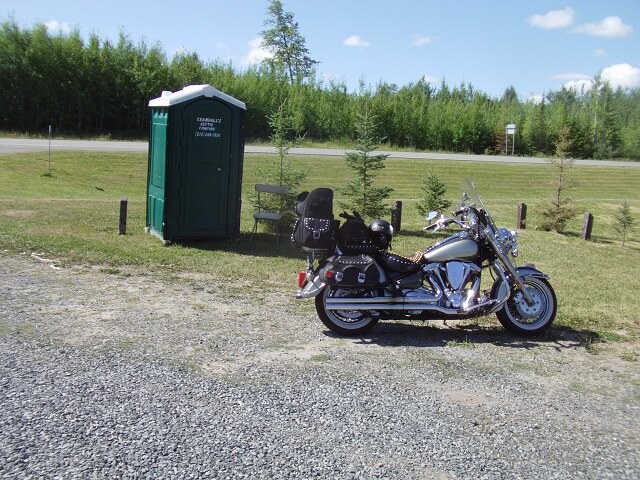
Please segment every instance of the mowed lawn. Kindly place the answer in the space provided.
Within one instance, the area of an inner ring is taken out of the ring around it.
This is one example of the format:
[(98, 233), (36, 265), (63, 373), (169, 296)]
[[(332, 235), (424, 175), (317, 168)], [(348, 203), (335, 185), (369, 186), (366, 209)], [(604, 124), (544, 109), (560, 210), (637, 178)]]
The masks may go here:
[[(285, 285), (295, 289), (296, 272), (304, 267), (304, 256), (284, 240), (276, 250), (275, 241), (268, 233), (259, 235), (251, 248), (249, 238), (252, 225), (252, 208), (249, 197), (255, 183), (261, 181), (256, 172), (260, 163), (276, 161), (275, 156), (247, 154), (244, 161), (241, 237), (239, 242), (220, 241), (165, 246), (156, 238), (145, 233), (147, 158), (146, 154), (115, 153), (53, 152), (50, 176), (47, 152), (0, 156), (0, 249), (12, 253), (33, 252), (54, 258), (62, 264), (90, 264), (116, 268), (126, 265), (143, 266), (161, 274), (194, 271), (210, 275), (213, 280), (240, 276), (260, 288)], [(403, 201), (402, 230), (394, 238), (393, 251), (409, 254), (443, 237), (422, 234), (423, 221), (415, 207), (421, 196), (422, 180), (434, 170), (448, 186), (448, 196), (454, 204), (460, 200), (467, 176), (473, 180), (498, 224), (511, 228), (515, 226), (517, 206), (521, 201), (528, 205), (528, 228), (521, 231), (520, 263), (532, 263), (550, 275), (559, 299), (558, 325), (596, 332), (609, 339), (635, 341), (640, 338), (640, 302), (637, 297), (640, 286), (640, 225), (623, 248), (614, 226), (616, 213), (624, 200), (630, 204), (636, 222), (640, 224), (640, 168), (574, 166), (569, 173), (576, 186), (567, 192), (582, 212), (592, 212), (595, 219), (591, 242), (581, 240), (583, 213), (570, 222), (564, 235), (538, 231), (539, 206), (551, 197), (553, 171), (551, 166), (476, 162), (388, 159), (386, 169), (378, 175), (377, 181), (394, 189), (389, 201), (390, 207), (397, 200)], [(340, 209), (340, 190), (352, 175), (341, 157), (291, 156), (296, 167), (307, 172), (307, 177), (300, 190), (326, 186), (336, 189), (336, 214)], [(119, 201), (125, 195), (129, 201), (127, 235), (118, 235)]]

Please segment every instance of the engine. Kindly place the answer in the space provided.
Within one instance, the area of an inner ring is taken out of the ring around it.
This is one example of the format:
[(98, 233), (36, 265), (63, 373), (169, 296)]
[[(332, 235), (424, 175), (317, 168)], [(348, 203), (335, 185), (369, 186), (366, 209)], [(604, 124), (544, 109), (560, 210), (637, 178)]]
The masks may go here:
[(443, 294), (441, 301), (441, 306), (448, 308), (459, 309), (466, 309), (476, 304), (480, 285), (480, 276), (481, 268), (476, 263), (459, 261), (450, 261), (443, 264), (437, 263), (433, 263), (425, 266), (425, 270), (433, 280), (437, 283), (442, 290)]

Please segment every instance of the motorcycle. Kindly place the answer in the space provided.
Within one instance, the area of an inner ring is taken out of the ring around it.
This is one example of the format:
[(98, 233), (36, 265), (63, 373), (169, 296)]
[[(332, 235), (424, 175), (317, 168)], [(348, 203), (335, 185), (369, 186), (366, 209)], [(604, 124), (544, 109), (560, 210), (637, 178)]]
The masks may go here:
[[(339, 228), (331, 212), (328, 218), (299, 218), (308, 229), (307, 238), (313, 239), (308, 249), (301, 239), (296, 243), (308, 252), (307, 269), (299, 274), (296, 299), (315, 298), (316, 313), (327, 328), (340, 335), (359, 335), (370, 330), (379, 320), (464, 320), (494, 314), (506, 330), (524, 336), (537, 335), (549, 328), (555, 319), (557, 308), (556, 295), (547, 275), (531, 264), (516, 266), (515, 259), (518, 254), (518, 232), (497, 227), (474, 186), (470, 182), (470, 195), (465, 192), (459, 209), (450, 217), (438, 212), (430, 212), (425, 219), (431, 223), (422, 230), (437, 232), (454, 224), (459, 231), (408, 258), (390, 252), (393, 229), (386, 220), (376, 219), (366, 228), (357, 213), (339, 215), (347, 221)], [(333, 239), (323, 244), (317, 243), (324, 237)]]

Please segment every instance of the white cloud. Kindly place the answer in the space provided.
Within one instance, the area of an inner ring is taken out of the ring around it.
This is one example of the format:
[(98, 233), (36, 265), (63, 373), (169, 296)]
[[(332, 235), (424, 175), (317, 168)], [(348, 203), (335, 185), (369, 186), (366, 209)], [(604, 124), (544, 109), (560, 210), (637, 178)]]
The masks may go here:
[(536, 14), (528, 18), (529, 24), (535, 27), (545, 29), (556, 29), (569, 27), (573, 24), (574, 12), (572, 8), (568, 7), (562, 10), (552, 10), (545, 14)]
[(614, 16), (609, 16), (596, 23), (587, 23), (574, 28), (574, 32), (583, 33), (589, 35), (608, 38), (623, 37), (630, 36), (634, 29), (631, 26), (624, 24), (620, 17)]
[(607, 53), (604, 49), (600, 48), (597, 48), (593, 50), (593, 54), (596, 56), (601, 57), (603, 57), (607, 55)]
[(568, 89), (572, 89), (578, 91), (585, 90), (589, 90), (593, 83), (593, 79), (591, 75), (573, 72), (566, 72), (552, 75), (550, 78), (554, 80), (559, 80), (563, 82), (563, 87)]
[(273, 57), (273, 52), (268, 48), (262, 46), (262, 38), (258, 37), (248, 42), (249, 51), (241, 60), (241, 64), (246, 65), (254, 65), (259, 64), (265, 59)]
[(370, 43), (362, 38), (358, 35), (352, 35), (348, 37), (343, 41), (343, 45), (351, 47), (362, 48), (366, 48), (370, 47)]
[(563, 86), (564, 88), (579, 91), (577, 92), (583, 91), (587, 91), (591, 89), (593, 85), (593, 79), (580, 79), (578, 80), (571, 80), (564, 83)]
[[(603, 69), (600, 73), (600, 77), (603, 82), (608, 82), (613, 89), (617, 89), (619, 87), (623, 89), (629, 89), (640, 88), (640, 68), (635, 67), (627, 63), (622, 63), (609, 66)], [(552, 79), (563, 81), (563, 88), (572, 89), (578, 91), (591, 89), (594, 84), (594, 79), (588, 75), (577, 73), (562, 73), (551, 76)]]
[(48, 33), (52, 35), (59, 34), (68, 34), (71, 32), (71, 28), (69, 26), (66, 22), (60, 22), (57, 20), (51, 20), (44, 23)]
[(565, 73), (560, 73), (552, 75), (550, 79), (557, 80), (570, 81), (574, 81), (591, 80), (593, 76), (585, 74), (572, 72), (567, 72)]
[(640, 68), (634, 67), (627, 63), (623, 63), (610, 66), (603, 69), (600, 75), (601, 75), (602, 80), (609, 82), (613, 89), (620, 87), (624, 89), (640, 88)]
[(434, 38), (430, 36), (416, 35), (415, 35), (412, 40), (411, 44), (414, 46), (418, 47), (430, 44), (434, 41)]
[(534, 104), (534, 105), (538, 105), (542, 103), (544, 99), (544, 95), (540, 94), (531, 94), (527, 101)]

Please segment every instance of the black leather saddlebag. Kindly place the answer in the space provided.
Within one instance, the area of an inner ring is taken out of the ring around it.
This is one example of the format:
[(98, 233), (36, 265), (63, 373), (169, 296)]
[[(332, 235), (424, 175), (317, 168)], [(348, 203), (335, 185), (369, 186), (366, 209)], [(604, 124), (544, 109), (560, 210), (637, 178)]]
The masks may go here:
[(333, 190), (326, 188), (318, 188), (309, 192), (304, 192), (298, 196), (295, 210), (299, 217), (296, 222), (291, 238), (294, 245), (307, 252), (321, 252), (328, 251), (335, 243), (336, 222), (333, 216), (332, 204), (333, 200)]
[(323, 282), (329, 285), (335, 286), (356, 287), (372, 287), (379, 283), (379, 272), (376, 264), (373, 258), (368, 255), (356, 255), (354, 256), (336, 256), (331, 258), (323, 268), (320, 276)]

